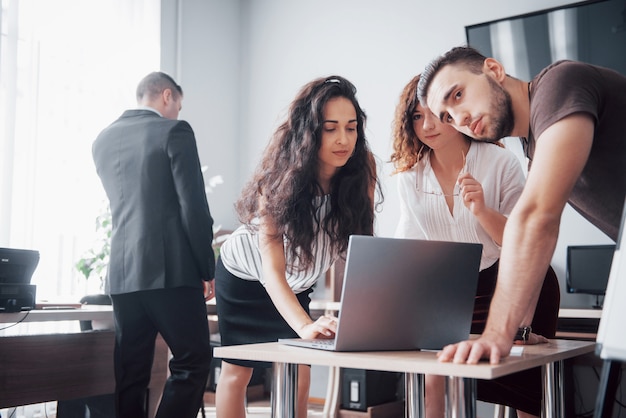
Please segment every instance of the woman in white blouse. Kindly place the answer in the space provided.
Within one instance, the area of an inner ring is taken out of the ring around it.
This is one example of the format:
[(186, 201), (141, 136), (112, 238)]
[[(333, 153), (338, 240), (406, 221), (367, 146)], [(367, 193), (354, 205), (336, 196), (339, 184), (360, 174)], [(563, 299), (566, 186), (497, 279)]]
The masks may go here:
[[(416, 76), (405, 86), (396, 110), (393, 127), (393, 153), (391, 157), (398, 180), (398, 191), (401, 203), (401, 213), (395, 237), (448, 241), (483, 243), (483, 250), (471, 332), (479, 334), (483, 331), (491, 298), (495, 288), (502, 237), (507, 218), (522, 192), (525, 180), (520, 163), (516, 156), (499, 144), (475, 141), (438, 120), (431, 112), (420, 105), (416, 97), (416, 88), (420, 76)], [(541, 405), (541, 377), (539, 369), (525, 373), (518, 373), (509, 378), (492, 381), (479, 381), (478, 394), (480, 400), (508, 405), (517, 409), (519, 417), (539, 415)], [(551, 267), (548, 272), (534, 317), (525, 318), (525, 325), (531, 325), (535, 332), (527, 342), (538, 343), (554, 337), (559, 304), (558, 280)], [(443, 378), (429, 375), (426, 380), (426, 410), (428, 418), (444, 416)]]

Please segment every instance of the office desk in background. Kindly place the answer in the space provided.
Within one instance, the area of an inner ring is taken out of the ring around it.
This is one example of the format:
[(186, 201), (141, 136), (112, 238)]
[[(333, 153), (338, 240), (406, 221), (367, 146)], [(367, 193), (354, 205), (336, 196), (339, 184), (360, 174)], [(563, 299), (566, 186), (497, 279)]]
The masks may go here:
[(426, 351), (374, 352), (344, 352), (340, 353), (289, 346), (279, 343), (267, 343), (220, 347), (215, 348), (214, 353), (216, 357), (274, 362), (274, 378), (272, 384), (272, 418), (295, 418), (295, 404), (297, 385), (297, 364), (304, 364), (401, 372), (406, 373), (407, 379), (407, 417), (416, 418), (423, 413), (423, 374), (436, 374), (446, 376), (446, 397), (447, 407), (453, 416), (474, 417), (476, 412), (476, 402), (475, 379), (492, 379), (541, 365), (543, 369), (544, 409), (543, 416), (553, 418), (562, 417), (564, 408), (563, 397), (563, 360), (593, 352), (596, 343), (591, 342), (567, 340), (552, 340), (547, 344), (524, 346), (523, 355), (506, 357), (500, 364), (491, 365), (486, 362), (476, 365), (460, 365), (449, 363), (439, 363), (434, 352)]
[[(113, 393), (115, 384), (114, 376), (113, 357), (115, 334), (113, 330), (45, 334), (28, 332), (21, 334), (18, 327), (25, 323), (56, 321), (73, 321), (86, 320), (105, 321), (112, 320), (112, 306), (87, 306), (77, 309), (61, 309), (33, 310), (28, 312), (0, 313), (0, 329), (15, 323), (19, 324), (4, 331), (12, 330), (12, 335), (0, 336), (0, 408), (5, 408), (50, 401), (67, 400), (97, 395)], [(159, 335), (157, 342), (149, 390), (149, 416), (154, 417), (168, 373), (168, 347)]]
[(46, 309), (37, 309), (28, 311), (5, 313), (0, 313), (0, 324), (40, 322), (44, 322), (55, 321), (53, 322), (64, 321), (96, 320), (103, 321), (112, 320), (113, 316), (111, 305), (85, 305), (79, 308), (54, 308), (51, 306)]
[(556, 338), (591, 340), (595, 341), (600, 320), (602, 313), (601, 309), (564, 308), (563, 308), (559, 310), (557, 326)]

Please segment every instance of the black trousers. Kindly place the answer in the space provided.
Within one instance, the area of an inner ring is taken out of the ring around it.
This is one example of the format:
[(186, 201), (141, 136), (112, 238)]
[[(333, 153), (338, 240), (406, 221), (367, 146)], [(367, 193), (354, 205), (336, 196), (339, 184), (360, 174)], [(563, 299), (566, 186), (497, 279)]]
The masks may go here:
[(57, 402), (57, 418), (110, 418), (114, 416), (114, 406), (115, 402), (113, 394), (108, 394), (104, 395), (94, 396), (91, 397)]
[(150, 379), (157, 333), (161, 334), (173, 355), (169, 363), (170, 375), (166, 382), (160, 403), (156, 414), (156, 418), (195, 418), (201, 406), (212, 357), (206, 309), (202, 288), (179, 287), (181, 288), (162, 289), (112, 295), (113, 308), (116, 328), (116, 340), (114, 357), (116, 386), (116, 418), (138, 418), (147, 416), (146, 403), (147, 389)]
[[(482, 401), (505, 405), (537, 416), (541, 414), (542, 391), (542, 380), (541, 367), (538, 367), (491, 380), (477, 380), (477, 398)], [(560, 295), (558, 279), (553, 269), (549, 267), (546, 273), (531, 326), (534, 333), (550, 338), (555, 338), (560, 302)], [(480, 272), (471, 333), (482, 333), (485, 325), (489, 308), (496, 284), (499, 265), (497, 261), (494, 265)]]

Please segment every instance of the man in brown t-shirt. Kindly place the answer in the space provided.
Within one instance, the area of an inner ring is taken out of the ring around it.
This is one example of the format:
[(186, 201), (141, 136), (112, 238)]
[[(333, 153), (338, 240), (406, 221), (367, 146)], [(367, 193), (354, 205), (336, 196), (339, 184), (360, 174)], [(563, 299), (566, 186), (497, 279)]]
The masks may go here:
[[(493, 364), (508, 354), (518, 330), (527, 330), (541, 287), (541, 281), (550, 262), (557, 242), (561, 215), (567, 202), (612, 239), (616, 240), (625, 199), (626, 173), (626, 78), (613, 70), (572, 61), (563, 61), (550, 65), (529, 83), (507, 75), (502, 64), (468, 47), (456, 47), (430, 63), (422, 74), (417, 93), (421, 103), (443, 121), (452, 125), (458, 130), (478, 140), (494, 141), (507, 136), (520, 136), (532, 164), (524, 190), (508, 220), (504, 234), (497, 287), (492, 302), (486, 327), (480, 338), (446, 347), (439, 357), (441, 361), (476, 363), (487, 356)], [(523, 332), (524, 343), (538, 343), (546, 341), (541, 335)]]

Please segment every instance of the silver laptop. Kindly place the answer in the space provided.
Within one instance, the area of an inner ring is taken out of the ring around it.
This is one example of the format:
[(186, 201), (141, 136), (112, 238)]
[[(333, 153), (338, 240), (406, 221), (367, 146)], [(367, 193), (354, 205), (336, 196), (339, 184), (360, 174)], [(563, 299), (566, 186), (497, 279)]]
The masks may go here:
[(336, 335), (334, 339), (279, 339), (280, 343), (336, 351), (380, 351), (425, 349), (438, 350), (448, 344), (468, 339), (470, 330), (482, 249), (482, 244), (359, 236), (351, 236), (349, 242)]

